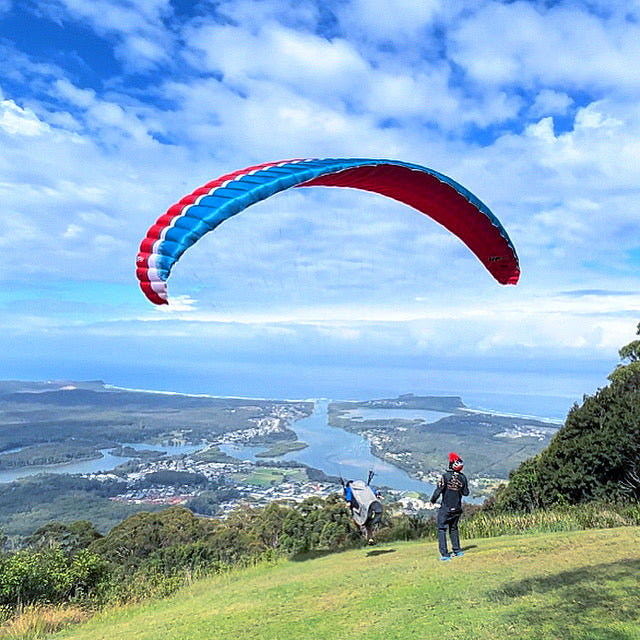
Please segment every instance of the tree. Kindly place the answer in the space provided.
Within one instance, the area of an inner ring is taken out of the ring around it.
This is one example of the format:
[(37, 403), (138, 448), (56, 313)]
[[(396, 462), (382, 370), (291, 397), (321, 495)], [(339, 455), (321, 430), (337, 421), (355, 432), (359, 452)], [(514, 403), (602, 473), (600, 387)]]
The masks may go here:
[(523, 462), (511, 475), (507, 486), (498, 492), (494, 507), (499, 510), (530, 510), (564, 504), (572, 504), (605, 500), (611, 501), (636, 500), (640, 499), (640, 474), (637, 466), (640, 452), (640, 340), (635, 340), (618, 350), (623, 362), (609, 375), (610, 385), (598, 390), (593, 396), (585, 396), (582, 405), (574, 405), (569, 412), (564, 425), (540, 454)]
[(111, 562), (127, 568), (138, 567), (146, 558), (159, 549), (181, 544), (187, 544), (203, 539), (213, 531), (215, 525), (212, 521), (197, 517), (185, 507), (172, 507), (159, 512), (140, 512), (131, 516), (112, 529), (107, 536), (92, 543), (89, 549)]
[(275, 500), (264, 508), (260, 517), (256, 520), (251, 529), (251, 533), (257, 538), (264, 548), (277, 549), (279, 545), (279, 539), (282, 532), (283, 522), (291, 510)]
[(86, 549), (92, 542), (101, 538), (102, 536), (95, 528), (91, 522), (84, 520), (80, 520), (71, 524), (67, 524), (55, 521), (49, 523), (39, 528), (30, 536), (26, 538), (25, 542), (26, 546), (38, 549), (47, 548), (57, 546), (61, 548), (68, 557), (72, 556), (82, 549)]
[[(621, 362), (607, 378), (614, 384), (630, 391), (637, 391), (640, 387), (640, 339), (637, 339), (622, 347), (618, 352)], [(640, 322), (637, 326), (636, 334), (640, 336)]]

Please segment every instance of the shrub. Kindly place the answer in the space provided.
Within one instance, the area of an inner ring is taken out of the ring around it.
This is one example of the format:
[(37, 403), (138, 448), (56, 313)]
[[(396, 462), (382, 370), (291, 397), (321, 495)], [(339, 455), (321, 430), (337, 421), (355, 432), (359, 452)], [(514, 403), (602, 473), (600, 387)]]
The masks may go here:
[(80, 600), (95, 596), (104, 592), (109, 580), (109, 573), (106, 563), (96, 555), (84, 550), (80, 552), (72, 559), (68, 558), (60, 547), (35, 551), (23, 550), (3, 557), (0, 561), (0, 604), (7, 605), (16, 608), (26, 605), (37, 604), (56, 604), (76, 599)]

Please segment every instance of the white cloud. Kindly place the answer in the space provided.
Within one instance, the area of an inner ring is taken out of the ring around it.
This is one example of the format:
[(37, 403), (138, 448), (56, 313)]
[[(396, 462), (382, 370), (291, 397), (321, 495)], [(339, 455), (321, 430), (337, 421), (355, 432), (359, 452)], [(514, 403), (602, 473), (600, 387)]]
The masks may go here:
[(230, 348), (240, 354), (255, 352), (269, 353), (274, 349), (289, 349), (294, 357), (333, 353), (347, 359), (355, 354), (369, 353), (373, 359), (396, 358), (466, 358), (475, 362), (484, 357), (506, 360), (517, 358), (522, 365), (540, 360), (572, 362), (570, 369), (582, 360), (608, 361), (612, 369), (618, 359), (617, 352), (620, 346), (633, 339), (639, 295), (604, 293), (562, 296), (532, 296), (509, 290), (498, 304), (489, 304), (479, 296), (473, 296), (465, 308), (439, 298), (415, 304), (412, 309), (391, 309), (381, 304), (365, 305), (350, 304), (275, 312), (229, 313), (192, 309), (193, 300), (186, 299), (184, 307), (153, 309), (134, 322), (88, 325), (87, 331), (113, 336), (137, 336), (152, 340), (164, 336), (182, 336), (187, 351), (205, 349), (226, 354)]
[(54, 86), (58, 94), (64, 99), (68, 101), (72, 104), (81, 108), (86, 109), (96, 103), (96, 95), (94, 90), (90, 89), (81, 89), (75, 86), (66, 78), (55, 80)]
[(103, 32), (115, 32), (124, 33), (140, 31), (158, 24), (163, 16), (170, 11), (170, 0), (138, 0), (134, 3), (124, 2), (117, 0), (95, 0), (91, 3), (87, 3), (80, 0), (59, 0), (59, 5), (64, 7), (71, 16), (80, 19), (90, 21), (96, 30)]
[(430, 26), (440, 10), (443, 3), (439, 0), (355, 0), (349, 3), (337, 4), (336, 11), (344, 28), (351, 32), (356, 32), (363, 37), (383, 41), (398, 43), (408, 40), (413, 44), (418, 38), (424, 38), (426, 29)]
[[(526, 86), (532, 83), (551, 85), (561, 84), (572, 89), (594, 88), (615, 91), (638, 90), (639, 77), (635, 70), (639, 56), (636, 44), (640, 33), (640, 25), (622, 13), (614, 13), (606, 19), (572, 3), (560, 3), (547, 7), (521, 1), (507, 4), (488, 2), (470, 14), (462, 15), (458, 26), (452, 25), (452, 54), (455, 61), (465, 69), (470, 79), (479, 83), (494, 85), (517, 85)], [(487, 34), (499, 34), (499, 37), (487, 37)]]
[(0, 103), (0, 128), (10, 135), (35, 136), (42, 134), (48, 129), (46, 123), (41, 122), (35, 114), (30, 109), (21, 109), (13, 100), (3, 100)]
[(539, 117), (551, 115), (564, 115), (572, 104), (573, 102), (572, 98), (565, 93), (547, 89), (543, 89), (537, 95), (534, 102), (530, 108), (530, 112), (533, 117)]
[(550, 143), (555, 141), (553, 122), (553, 118), (549, 117), (545, 117), (538, 122), (530, 125), (526, 129), (526, 134), (531, 137), (539, 140), (544, 143)]
[(67, 228), (64, 233), (64, 238), (76, 238), (80, 236), (82, 232), (82, 228), (76, 224), (70, 224)]
[(190, 312), (197, 310), (197, 302), (188, 296), (174, 296), (171, 299), (170, 305), (160, 307), (160, 312), (164, 314), (171, 315), (180, 314), (186, 311)]
[(197, 26), (187, 35), (188, 47), (194, 51), (192, 58), (195, 65), (223, 73), (225, 82), (242, 91), (251, 92), (254, 85), (266, 82), (284, 85), (308, 96), (316, 96), (328, 100), (333, 93), (339, 100), (348, 94), (353, 97), (357, 92), (358, 85), (367, 76), (367, 65), (349, 43), (339, 39), (330, 41), (310, 33), (303, 33), (269, 21), (256, 30), (246, 30), (233, 25), (210, 24)]

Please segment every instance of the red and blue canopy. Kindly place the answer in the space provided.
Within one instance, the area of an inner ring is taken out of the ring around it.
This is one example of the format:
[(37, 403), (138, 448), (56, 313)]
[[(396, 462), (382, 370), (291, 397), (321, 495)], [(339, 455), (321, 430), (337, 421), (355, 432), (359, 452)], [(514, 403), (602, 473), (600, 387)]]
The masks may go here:
[(449, 177), (422, 166), (392, 160), (351, 158), (347, 159), (306, 159), (272, 162), (246, 168), (220, 177), (200, 187), (169, 208), (148, 231), (140, 246), (136, 261), (136, 274), (142, 290), (150, 301), (159, 305), (168, 303), (166, 282), (174, 265), (188, 248), (223, 222), (253, 204), (292, 187), (328, 186), (353, 188), (377, 193), (408, 205), (435, 220), (462, 240), (500, 284), (517, 284), (520, 273), (518, 257), (510, 238), (498, 219), (477, 197)]

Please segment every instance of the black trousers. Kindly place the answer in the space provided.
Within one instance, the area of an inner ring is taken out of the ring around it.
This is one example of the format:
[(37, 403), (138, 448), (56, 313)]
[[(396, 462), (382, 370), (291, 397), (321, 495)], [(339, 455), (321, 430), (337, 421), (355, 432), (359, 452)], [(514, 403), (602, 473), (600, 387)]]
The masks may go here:
[(449, 555), (447, 544), (447, 530), (451, 540), (452, 549), (454, 553), (461, 551), (458, 528), (458, 523), (463, 511), (456, 509), (452, 510), (441, 507), (438, 512), (437, 518), (438, 534), (438, 546), (441, 556), (445, 556)]

